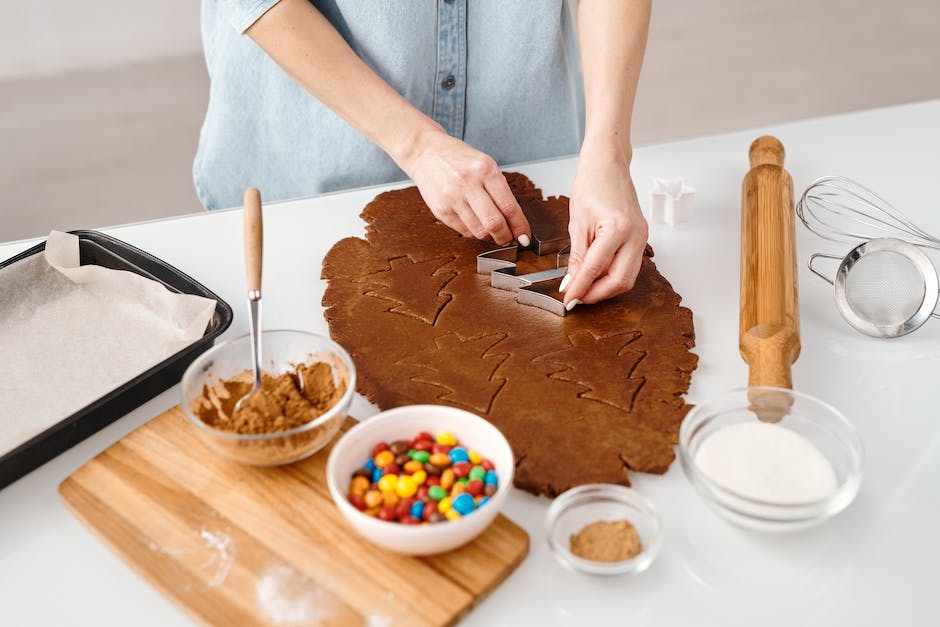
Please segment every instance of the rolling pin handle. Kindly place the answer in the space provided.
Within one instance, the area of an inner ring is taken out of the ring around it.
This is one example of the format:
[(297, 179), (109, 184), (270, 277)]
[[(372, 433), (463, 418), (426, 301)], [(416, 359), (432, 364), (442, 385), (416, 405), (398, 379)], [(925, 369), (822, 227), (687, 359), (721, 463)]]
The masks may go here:
[(760, 165), (769, 164), (783, 167), (785, 155), (784, 145), (777, 138), (767, 135), (756, 138), (751, 145), (749, 151), (749, 157), (751, 169)]

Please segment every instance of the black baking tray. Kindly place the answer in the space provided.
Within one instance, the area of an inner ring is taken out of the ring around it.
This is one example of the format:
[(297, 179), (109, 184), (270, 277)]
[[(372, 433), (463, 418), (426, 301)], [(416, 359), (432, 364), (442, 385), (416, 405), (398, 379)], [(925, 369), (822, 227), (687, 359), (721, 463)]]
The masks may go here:
[[(212, 346), (216, 338), (229, 327), (233, 319), (232, 308), (214, 293), (190, 277), (161, 260), (135, 247), (102, 233), (86, 230), (70, 231), (79, 238), (80, 265), (96, 265), (108, 268), (129, 271), (161, 283), (173, 292), (199, 295), (216, 301), (215, 311), (203, 337), (156, 365), (0, 457), (0, 489), (8, 485), (179, 382), (186, 368), (200, 354)], [(44, 251), (44, 242), (0, 263), (2, 268)]]

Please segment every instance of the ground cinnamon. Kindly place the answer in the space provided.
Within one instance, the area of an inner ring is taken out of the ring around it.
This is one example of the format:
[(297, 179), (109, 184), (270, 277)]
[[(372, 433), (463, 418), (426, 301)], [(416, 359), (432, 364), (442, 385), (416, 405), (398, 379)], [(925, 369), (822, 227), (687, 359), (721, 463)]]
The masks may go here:
[(346, 384), (343, 379), (336, 385), (332, 367), (324, 362), (301, 364), (293, 370), (277, 376), (262, 373), (262, 391), (251, 395), (236, 411), (235, 407), (239, 400), (252, 390), (253, 372), (248, 370), (230, 379), (223, 380), (213, 386), (205, 385), (201, 397), (195, 401), (192, 407), (193, 413), (208, 426), (221, 430), (241, 434), (261, 434), (282, 432), (307, 424), (323, 414), (336, 404), (346, 391)]
[(633, 558), (642, 551), (642, 544), (638, 533), (633, 525), (627, 520), (597, 521), (586, 526), (577, 533), (570, 536), (570, 549), (573, 554), (584, 559), (599, 562), (618, 562)]

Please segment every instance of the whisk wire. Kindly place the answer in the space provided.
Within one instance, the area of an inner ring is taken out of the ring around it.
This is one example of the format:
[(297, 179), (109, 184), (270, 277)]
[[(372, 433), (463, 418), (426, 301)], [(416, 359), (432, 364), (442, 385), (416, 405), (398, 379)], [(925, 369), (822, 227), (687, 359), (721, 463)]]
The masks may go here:
[[(807, 228), (821, 237), (832, 241), (845, 242), (864, 241), (884, 236), (895, 237), (919, 246), (940, 250), (940, 240), (925, 231), (883, 198), (865, 186), (845, 177), (837, 176), (826, 176), (816, 180), (805, 190), (796, 206), (796, 213)], [(855, 231), (858, 226), (874, 229), (876, 233)], [(839, 219), (854, 225), (840, 224)]]

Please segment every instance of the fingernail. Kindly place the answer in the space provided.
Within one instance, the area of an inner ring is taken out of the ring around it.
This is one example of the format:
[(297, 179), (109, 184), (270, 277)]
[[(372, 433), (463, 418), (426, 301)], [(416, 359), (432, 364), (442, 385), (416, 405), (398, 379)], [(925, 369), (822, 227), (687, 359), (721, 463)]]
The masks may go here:
[(582, 301), (579, 299), (572, 299), (565, 307), (566, 311), (570, 312), (575, 306), (579, 305)]
[(518, 241), (520, 245), (524, 247), (528, 247), (529, 246), (531, 241), (530, 240), (529, 236), (525, 234), (523, 234), (518, 236)]
[(566, 274), (563, 278), (560, 284), (559, 288), (559, 292), (563, 293), (566, 289), (571, 279), (571, 274)]

